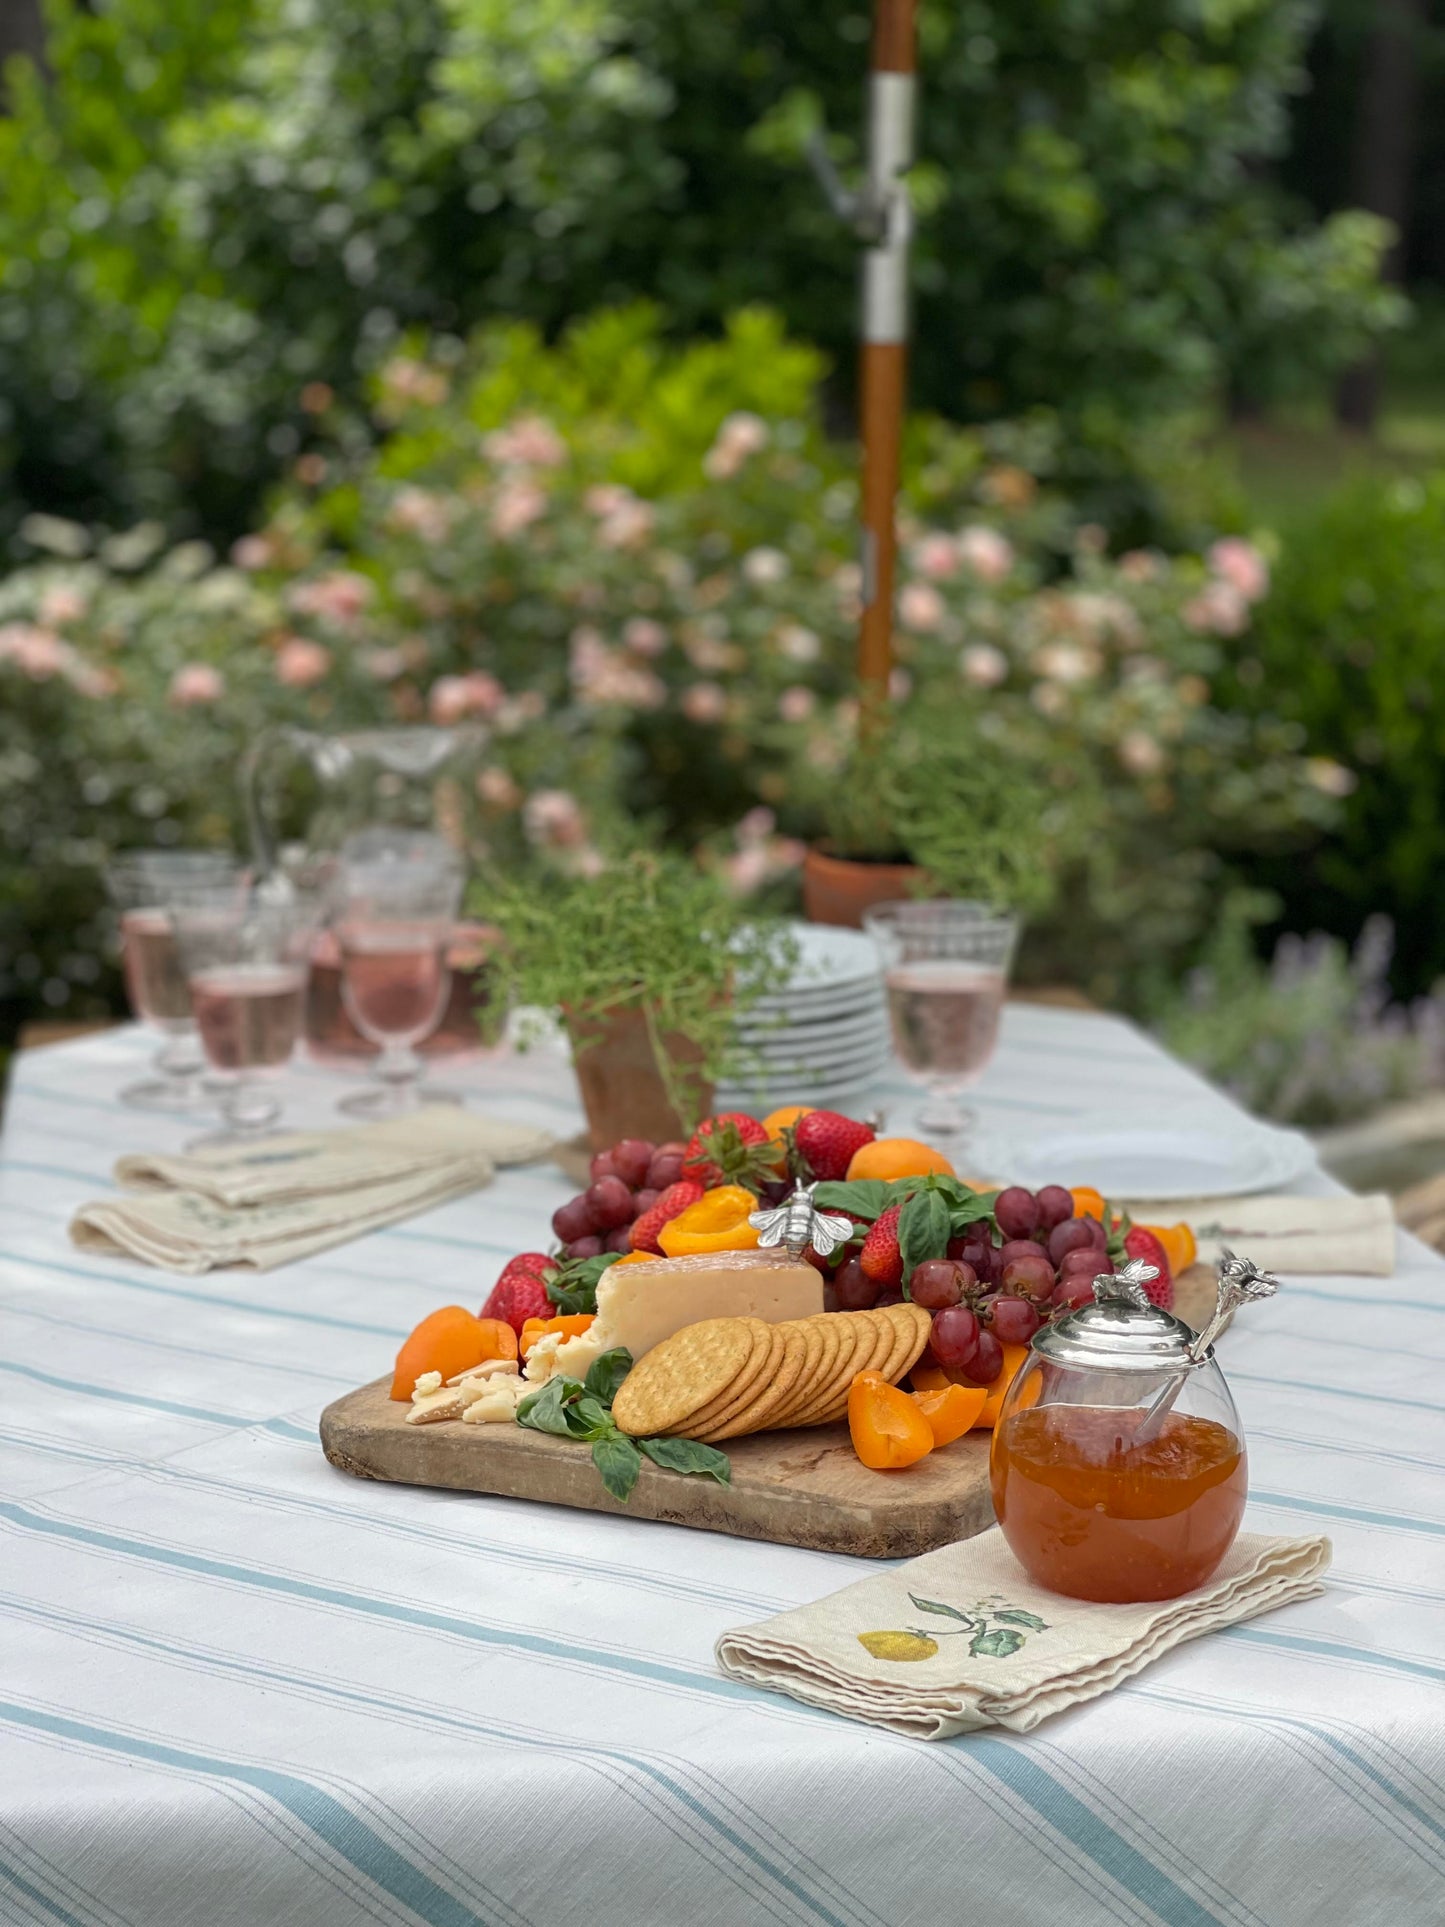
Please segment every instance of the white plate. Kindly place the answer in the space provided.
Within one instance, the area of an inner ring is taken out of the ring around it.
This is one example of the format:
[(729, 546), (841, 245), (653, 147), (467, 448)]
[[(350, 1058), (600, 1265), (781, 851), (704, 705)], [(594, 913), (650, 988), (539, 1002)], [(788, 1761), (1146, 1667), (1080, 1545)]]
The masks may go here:
[(856, 995), (873, 983), (881, 983), (880, 961), (875, 944), (862, 933), (847, 929), (795, 921), (788, 927), (799, 948), (799, 960), (785, 988), (767, 995), (759, 1007), (772, 1009), (808, 1007), (819, 1002), (830, 1005), (841, 995)]
[(834, 1055), (860, 1050), (869, 1050), (888, 1045), (890, 1036), (887, 1026), (880, 1021), (853, 1026), (819, 1027), (802, 1032), (789, 1026), (776, 1032), (751, 1033), (739, 1031), (736, 1038), (740, 1046), (771, 1057), (786, 1053), (790, 1058)]
[(1111, 1199), (1144, 1202), (1246, 1195), (1280, 1188), (1305, 1175), (1317, 1162), (1313, 1145), (1300, 1133), (1243, 1121), (1237, 1130), (1076, 1129), (1037, 1137), (1002, 1154), (1009, 1179), (1033, 1188), (1049, 1183), (1095, 1188)]

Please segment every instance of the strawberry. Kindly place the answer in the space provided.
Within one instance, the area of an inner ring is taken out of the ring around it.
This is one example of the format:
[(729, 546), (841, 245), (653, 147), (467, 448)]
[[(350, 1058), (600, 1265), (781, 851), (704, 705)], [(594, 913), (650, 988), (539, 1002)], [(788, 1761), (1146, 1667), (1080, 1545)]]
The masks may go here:
[(682, 1179), (665, 1188), (650, 1209), (636, 1219), (631, 1228), (631, 1250), (646, 1251), (662, 1255), (658, 1235), (663, 1226), (704, 1196), (705, 1186), (694, 1179)]
[(761, 1123), (744, 1113), (722, 1113), (702, 1121), (687, 1146), (683, 1169), (709, 1189), (728, 1184), (741, 1185), (756, 1191), (777, 1176), (773, 1163), (776, 1153), (769, 1135)]
[(547, 1293), (542, 1270), (549, 1275), (555, 1268), (554, 1262), (538, 1254), (530, 1253), (508, 1262), (478, 1314), (484, 1318), (497, 1318), (506, 1322), (520, 1335), (523, 1323), (529, 1317), (551, 1318), (555, 1309)]
[(885, 1209), (868, 1232), (859, 1255), (861, 1267), (867, 1276), (885, 1288), (891, 1289), (902, 1285), (903, 1263), (898, 1234), (898, 1221), (903, 1206), (891, 1205)]
[(874, 1140), (875, 1131), (868, 1125), (829, 1110), (812, 1110), (799, 1119), (791, 1132), (792, 1147), (805, 1167), (802, 1176), (820, 1181), (831, 1181), (845, 1178), (852, 1157), (861, 1146)]
[(1135, 1224), (1124, 1237), (1124, 1246), (1130, 1258), (1141, 1259), (1157, 1268), (1159, 1277), (1144, 1284), (1144, 1288), (1152, 1303), (1167, 1311), (1173, 1311), (1174, 1295), (1171, 1269), (1167, 1254), (1155, 1234), (1144, 1226)]

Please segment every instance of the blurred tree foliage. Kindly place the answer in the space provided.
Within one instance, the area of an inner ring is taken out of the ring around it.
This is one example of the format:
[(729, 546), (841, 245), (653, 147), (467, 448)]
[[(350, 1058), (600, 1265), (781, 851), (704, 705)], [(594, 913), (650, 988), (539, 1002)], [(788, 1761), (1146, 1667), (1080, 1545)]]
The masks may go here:
[[(551, 329), (578, 312), (639, 293), (660, 302), (678, 330), (709, 330), (740, 304), (762, 298), (837, 357), (843, 384), (852, 365), (854, 253), (801, 162), (802, 141), (821, 123), (844, 172), (857, 165), (868, 21), (862, 0), (711, 0), (218, 0), (179, 9), (163, 0), (49, 1), (51, 85), (12, 63), (9, 120), (0, 121), (0, 457), (12, 480), (0, 500), (0, 539), (27, 506), (119, 521), (146, 514), (215, 531), (234, 531), (308, 432), (302, 390), (322, 381), (345, 393), (409, 323), (457, 333), (491, 314), (525, 316)], [(1129, 499), (1109, 499), (1133, 426), (1227, 391), (1259, 398), (1288, 370), (1335, 366), (1399, 308), (1376, 284), (1381, 226), (1349, 212), (1320, 225), (1295, 218), (1260, 171), (1281, 148), (1311, 4), (1289, 0), (923, 0), (923, 158), (918, 168), (916, 401), (968, 419), (1054, 406), (1067, 415), (1078, 473), (1116, 523), (1128, 523)]]

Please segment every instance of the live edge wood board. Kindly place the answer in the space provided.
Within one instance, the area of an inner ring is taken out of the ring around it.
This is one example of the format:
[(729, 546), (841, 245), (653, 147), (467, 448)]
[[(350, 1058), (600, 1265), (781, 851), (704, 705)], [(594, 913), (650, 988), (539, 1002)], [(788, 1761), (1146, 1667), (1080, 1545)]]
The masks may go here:
[[(389, 1399), (386, 1377), (336, 1400), (321, 1414), (320, 1437), (327, 1459), (340, 1470), (360, 1478), (469, 1491), (640, 1518), (813, 1549), (877, 1558), (908, 1558), (985, 1530), (994, 1520), (988, 1480), (989, 1431), (967, 1436), (900, 1473), (872, 1472), (853, 1453), (846, 1425), (760, 1434), (728, 1442), (732, 1485), (663, 1470), (646, 1461), (629, 1503), (622, 1505), (605, 1491), (586, 1446), (513, 1425), (405, 1424), (408, 1405)], [(1213, 1275), (1197, 1266), (1178, 1281), (1179, 1314), (1198, 1326), (1213, 1300)]]
[(986, 1468), (990, 1435), (969, 1436), (902, 1473), (871, 1473), (854, 1456), (846, 1425), (760, 1434), (728, 1442), (732, 1484), (673, 1473), (646, 1463), (627, 1505), (615, 1501), (604, 1489), (587, 1446), (512, 1425), (405, 1424), (406, 1405), (388, 1398), (388, 1378), (334, 1401), (322, 1414), (319, 1431), (327, 1459), (342, 1471), (377, 1480), (467, 1490), (671, 1523), (743, 1537), (865, 1557), (908, 1557), (978, 1532), (994, 1521)]

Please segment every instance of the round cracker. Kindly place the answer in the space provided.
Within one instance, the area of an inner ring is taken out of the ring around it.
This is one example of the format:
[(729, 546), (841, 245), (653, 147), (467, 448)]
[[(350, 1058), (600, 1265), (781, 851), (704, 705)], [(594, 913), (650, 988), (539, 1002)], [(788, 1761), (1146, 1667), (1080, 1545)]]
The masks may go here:
[(803, 1335), (805, 1348), (801, 1370), (788, 1398), (773, 1415), (772, 1425), (775, 1430), (785, 1424), (791, 1412), (813, 1393), (819, 1381), (819, 1369), (824, 1347), (825, 1314), (797, 1321), (797, 1327)]
[(771, 1383), (748, 1405), (729, 1421), (710, 1427), (702, 1442), (712, 1443), (769, 1429), (771, 1415), (781, 1408), (792, 1395), (800, 1377), (808, 1346), (807, 1336), (794, 1324), (784, 1332), (784, 1348), (781, 1360), (775, 1369)]
[(754, 1349), (755, 1335), (750, 1325), (737, 1318), (718, 1318), (687, 1326), (645, 1354), (625, 1377), (613, 1403), (613, 1418), (619, 1429), (632, 1436), (651, 1437), (675, 1427), (731, 1384)]
[(834, 1395), (826, 1404), (816, 1423), (834, 1423), (846, 1412), (849, 1392), (854, 1378), (864, 1372), (877, 1372), (886, 1364), (895, 1349), (896, 1337), (894, 1322), (888, 1315), (888, 1308), (855, 1314), (872, 1322), (873, 1341), (870, 1349), (865, 1338), (861, 1339), (850, 1369), (843, 1376), (842, 1383), (835, 1388)]
[(860, 1345), (870, 1352), (876, 1338), (872, 1321), (866, 1313), (847, 1312), (830, 1314), (839, 1327), (837, 1345), (827, 1379), (820, 1378), (815, 1397), (795, 1410), (789, 1422), (790, 1427), (810, 1426), (819, 1422), (818, 1413), (832, 1403), (840, 1385), (850, 1385), (854, 1359), (858, 1356)]
[(847, 1329), (843, 1314), (824, 1313), (809, 1321), (820, 1327), (822, 1348), (818, 1359), (812, 1370), (812, 1381), (806, 1384), (800, 1379), (792, 1406), (775, 1418), (774, 1429), (786, 1429), (796, 1426), (805, 1410), (834, 1382), (841, 1350)]
[(894, 1385), (921, 1352), (931, 1326), (931, 1315), (922, 1307), (907, 1303), (887, 1308), (883, 1314), (894, 1328), (895, 1340), (894, 1348), (885, 1364), (877, 1368), (890, 1385)]
[(735, 1380), (708, 1404), (686, 1418), (674, 1429), (678, 1435), (695, 1438), (729, 1420), (764, 1391), (784, 1352), (786, 1340), (782, 1325), (775, 1326), (759, 1320), (748, 1320), (758, 1327), (754, 1350)]
[(763, 1384), (773, 1350), (774, 1326), (763, 1320), (748, 1316), (740, 1321), (752, 1329), (754, 1336), (753, 1349), (742, 1365), (735, 1379), (716, 1396), (682, 1421), (682, 1428), (690, 1431), (694, 1426), (709, 1424), (719, 1417), (724, 1410), (734, 1408), (742, 1397), (755, 1395)]

